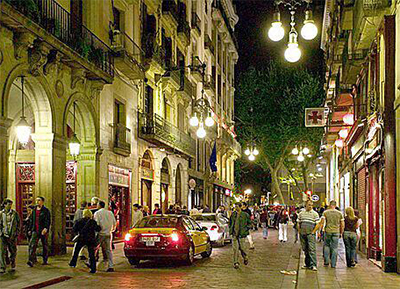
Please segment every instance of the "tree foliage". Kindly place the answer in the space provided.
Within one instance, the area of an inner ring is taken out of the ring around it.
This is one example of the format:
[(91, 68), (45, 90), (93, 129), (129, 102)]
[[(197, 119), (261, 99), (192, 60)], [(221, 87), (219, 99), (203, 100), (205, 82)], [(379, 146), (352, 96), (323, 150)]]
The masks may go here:
[(289, 67), (284, 67), (275, 63), (271, 63), (264, 69), (258, 70), (251, 68), (240, 77), (235, 98), (235, 113), (237, 117), (237, 132), (243, 148), (247, 147), (253, 139), (260, 153), (256, 159), (256, 163), (271, 173), (272, 181), (272, 191), (276, 193), (282, 198), (281, 191), (277, 191), (279, 186), (277, 173), (286, 165), (290, 164), (289, 156), (292, 148), (297, 144), (306, 144), (314, 153), (318, 151), (323, 129), (305, 128), (304, 114), (305, 108), (321, 106), (324, 98), (324, 93), (321, 79), (304, 69)]

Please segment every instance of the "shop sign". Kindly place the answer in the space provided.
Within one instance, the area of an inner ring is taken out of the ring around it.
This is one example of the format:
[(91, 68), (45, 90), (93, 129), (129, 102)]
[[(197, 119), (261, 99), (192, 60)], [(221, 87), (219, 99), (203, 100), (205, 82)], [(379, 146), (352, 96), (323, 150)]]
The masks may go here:
[(229, 189), (226, 189), (225, 191), (225, 195), (228, 196), (232, 195), (231, 194)]
[(154, 171), (151, 169), (144, 167), (142, 167), (142, 178), (152, 180), (154, 180)]
[(129, 187), (130, 171), (130, 170), (122, 168), (121, 168), (111, 165), (108, 166), (109, 172), (109, 184), (114, 185), (126, 187)]
[(311, 198), (312, 201), (315, 202), (319, 201), (319, 196), (317, 195), (312, 195)]

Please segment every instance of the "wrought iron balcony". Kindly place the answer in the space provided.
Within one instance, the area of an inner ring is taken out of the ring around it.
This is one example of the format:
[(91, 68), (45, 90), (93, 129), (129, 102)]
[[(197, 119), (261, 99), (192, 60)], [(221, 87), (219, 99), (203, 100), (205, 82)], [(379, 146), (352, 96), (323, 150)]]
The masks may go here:
[(201, 20), (197, 14), (196, 12), (192, 12), (191, 28), (198, 34), (198, 37), (201, 33)]
[(115, 66), (124, 74), (133, 80), (142, 78), (144, 74), (144, 67), (142, 66), (142, 62), (144, 58), (144, 53), (142, 49), (134, 42), (130, 36), (125, 33), (115, 29), (112, 33), (112, 48), (114, 52), (115, 62)]
[(167, 146), (169, 151), (177, 151), (185, 155), (189, 156), (194, 157), (196, 153), (196, 144), (195, 140), (159, 115), (153, 114), (139, 113), (139, 137), (155, 144), (163, 147)]
[[(15, 21), (23, 21), (23, 19), (19, 20), (18, 17), (26, 17), (30, 20), (23, 22), (28, 23), (32, 22), (63, 43), (77, 53), (88, 62), (92, 64), (108, 76), (99, 76), (111, 82), (114, 72), (114, 68), (113, 57), (111, 49), (84, 25), (78, 25), (75, 27), (70, 13), (66, 10), (54, 0), (31, 0), (27, 1), (17, 0), (4, 0), (2, 6), (2, 15), (8, 15), (13, 14), (11, 18), (18, 19)], [(90, 72), (94, 74), (99, 73), (93, 70), (89, 68)], [(41, 38), (46, 35), (42, 32)], [(2, 21), (7, 21), (4, 16)], [(15, 10), (11, 12), (10, 7)], [(68, 53), (67, 50), (62, 52)]]
[(166, 17), (168, 22), (177, 24), (178, 26), (179, 18), (178, 11), (178, 7), (175, 1), (176, 0), (163, 0), (162, 5), (162, 12), (164, 16), (165, 17)]
[(120, 123), (116, 123), (112, 125), (113, 129), (114, 141), (114, 146), (113, 151), (118, 154), (125, 156), (129, 156), (131, 152), (131, 130), (124, 125)]

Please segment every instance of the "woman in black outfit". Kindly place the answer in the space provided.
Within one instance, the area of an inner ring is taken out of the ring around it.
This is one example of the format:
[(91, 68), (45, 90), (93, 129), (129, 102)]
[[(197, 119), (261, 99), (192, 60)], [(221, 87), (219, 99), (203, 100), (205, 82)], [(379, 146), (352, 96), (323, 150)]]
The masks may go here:
[(78, 234), (77, 239), (72, 258), (68, 266), (75, 267), (76, 265), (79, 253), (82, 247), (87, 246), (89, 254), (90, 273), (96, 273), (95, 247), (97, 246), (96, 236), (96, 232), (100, 232), (101, 228), (96, 221), (92, 219), (93, 214), (90, 210), (86, 209), (83, 212), (83, 218), (77, 221), (73, 227), (73, 231)]

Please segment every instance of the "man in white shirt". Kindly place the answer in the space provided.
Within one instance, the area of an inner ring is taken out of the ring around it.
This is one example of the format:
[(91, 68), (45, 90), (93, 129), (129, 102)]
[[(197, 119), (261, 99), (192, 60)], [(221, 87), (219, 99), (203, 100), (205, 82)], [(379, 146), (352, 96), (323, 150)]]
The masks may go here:
[(133, 207), (132, 223), (132, 227), (135, 227), (143, 218), (143, 214), (141, 210), (139, 210), (139, 206), (138, 204), (134, 204)]
[(107, 272), (114, 272), (113, 265), (113, 259), (111, 245), (112, 247), (112, 234), (116, 228), (116, 221), (114, 215), (111, 211), (105, 209), (105, 201), (99, 201), (98, 206), (98, 210), (94, 215), (94, 219), (101, 228), (101, 230), (99, 233), (99, 242), (97, 250), (101, 247), (103, 255), (104, 260), (108, 260), (108, 267)]

